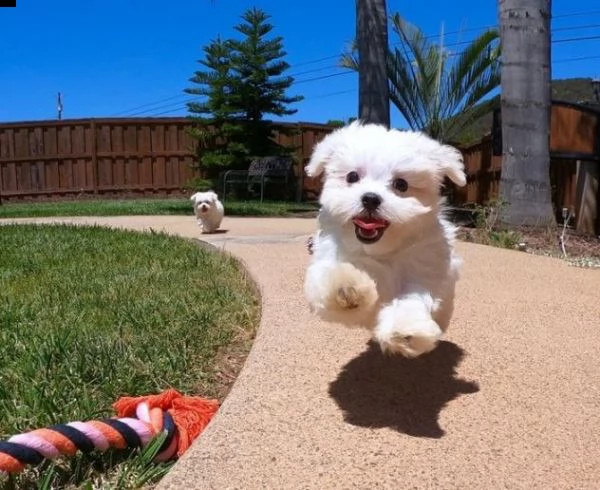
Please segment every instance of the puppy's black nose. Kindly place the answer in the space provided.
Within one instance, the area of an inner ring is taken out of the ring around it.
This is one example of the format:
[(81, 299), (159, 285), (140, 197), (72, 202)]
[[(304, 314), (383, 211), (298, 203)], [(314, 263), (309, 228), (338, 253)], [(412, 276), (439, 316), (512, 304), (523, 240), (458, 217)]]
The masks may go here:
[(372, 211), (376, 210), (380, 205), (382, 201), (380, 196), (377, 194), (372, 192), (368, 192), (363, 194), (361, 198), (362, 203), (365, 209)]

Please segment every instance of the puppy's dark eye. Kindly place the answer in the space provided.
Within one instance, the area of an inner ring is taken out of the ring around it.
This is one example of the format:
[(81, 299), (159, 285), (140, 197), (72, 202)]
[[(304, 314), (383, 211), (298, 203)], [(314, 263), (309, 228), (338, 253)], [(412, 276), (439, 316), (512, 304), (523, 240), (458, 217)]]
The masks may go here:
[(359, 174), (355, 171), (350, 171), (346, 176), (346, 181), (349, 183), (355, 183), (359, 181), (361, 179), (360, 178)]
[(408, 184), (406, 180), (401, 178), (398, 178), (393, 181), (393, 186), (395, 190), (400, 192), (404, 192), (408, 190)]

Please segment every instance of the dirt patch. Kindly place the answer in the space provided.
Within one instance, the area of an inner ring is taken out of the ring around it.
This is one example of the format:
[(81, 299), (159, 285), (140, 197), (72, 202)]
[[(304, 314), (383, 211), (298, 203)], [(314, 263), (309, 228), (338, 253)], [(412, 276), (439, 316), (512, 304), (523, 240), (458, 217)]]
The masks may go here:
[(242, 369), (253, 343), (254, 339), (254, 335), (241, 335), (220, 351), (215, 359), (214, 374), (213, 380), (211, 384), (211, 389), (214, 397), (222, 403), (227, 396)]
[(458, 239), (465, 241), (507, 248), (513, 248), (534, 254), (566, 259), (576, 265), (587, 267), (600, 267), (600, 237), (587, 236), (578, 234), (568, 229), (564, 235), (564, 252), (562, 242), (562, 229), (534, 229), (526, 227), (521, 227), (508, 231), (490, 231), (481, 228), (465, 227), (460, 227), (458, 233)]

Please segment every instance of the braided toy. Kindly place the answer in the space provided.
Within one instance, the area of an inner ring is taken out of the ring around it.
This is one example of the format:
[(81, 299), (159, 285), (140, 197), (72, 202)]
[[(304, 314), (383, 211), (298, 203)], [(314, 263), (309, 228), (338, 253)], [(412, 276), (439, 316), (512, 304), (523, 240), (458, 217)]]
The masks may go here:
[(96, 450), (103, 452), (109, 449), (144, 448), (159, 434), (166, 433), (166, 437), (156, 456), (154, 461), (166, 461), (182, 455), (208, 424), (218, 409), (218, 401), (196, 397), (186, 397), (175, 390), (171, 389), (160, 394), (141, 397), (123, 397), (113, 404), (117, 417), (94, 421), (81, 422), (79, 421), (56, 425), (13, 436), (6, 441), (0, 441), (0, 473), (19, 473), (28, 465), (38, 465), (46, 459), (54, 460), (62, 456), (72, 457), (79, 451), (86, 453)]

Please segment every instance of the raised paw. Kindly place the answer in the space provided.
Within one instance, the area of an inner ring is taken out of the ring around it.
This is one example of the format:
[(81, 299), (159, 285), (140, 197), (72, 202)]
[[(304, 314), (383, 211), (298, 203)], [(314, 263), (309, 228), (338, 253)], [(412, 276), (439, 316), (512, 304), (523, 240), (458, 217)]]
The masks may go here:
[(443, 333), (437, 324), (432, 320), (426, 320), (408, 325), (400, 323), (394, 328), (384, 325), (378, 325), (374, 334), (383, 352), (391, 354), (399, 354), (409, 358), (417, 357), (433, 350), (437, 345)]
[(339, 306), (346, 309), (354, 309), (359, 307), (361, 302), (361, 298), (359, 292), (353, 285), (348, 287), (340, 287), (337, 291), (336, 300)]
[(327, 299), (328, 308), (339, 310), (355, 310), (363, 308), (370, 308), (377, 302), (378, 298), (377, 289), (375, 283), (368, 274), (356, 268), (350, 264), (341, 264), (330, 274), (328, 289), (330, 293)]

